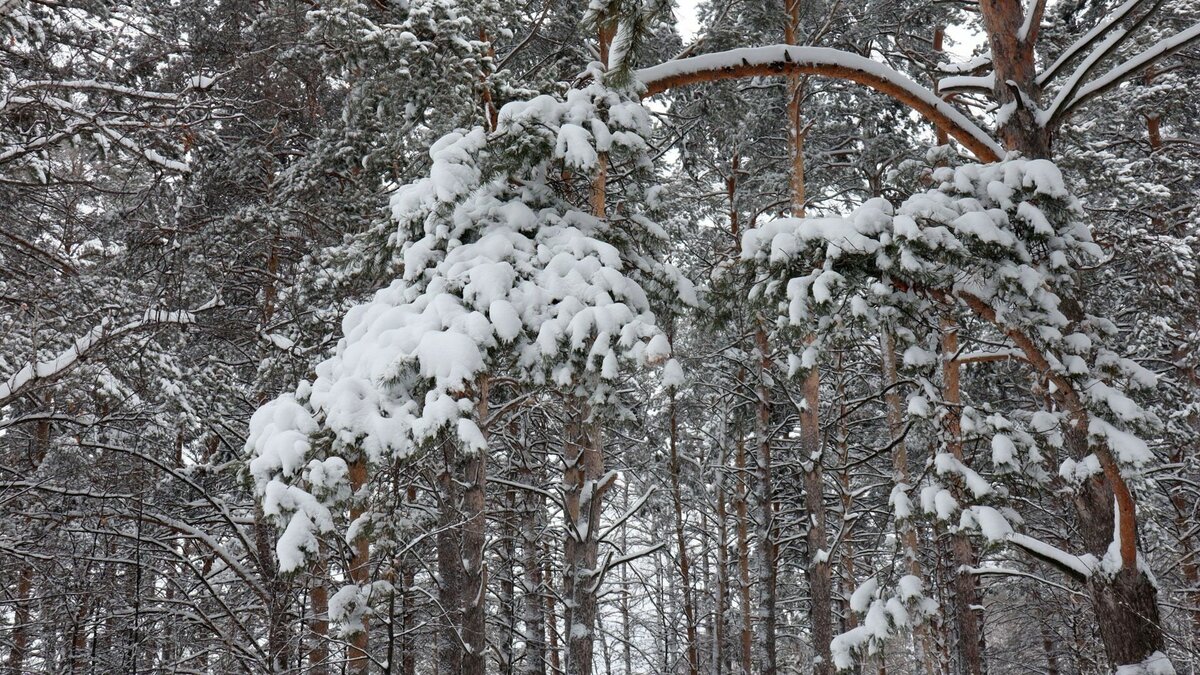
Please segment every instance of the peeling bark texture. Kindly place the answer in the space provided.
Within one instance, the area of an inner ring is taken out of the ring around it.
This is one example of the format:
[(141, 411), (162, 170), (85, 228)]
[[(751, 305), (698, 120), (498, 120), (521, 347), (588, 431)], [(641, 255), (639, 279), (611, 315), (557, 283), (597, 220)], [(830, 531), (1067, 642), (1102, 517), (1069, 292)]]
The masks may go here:
[(1153, 652), (1166, 650), (1154, 585), (1145, 573), (1135, 568), (1124, 568), (1110, 579), (1098, 574), (1090, 581), (1089, 590), (1097, 617), (1106, 617), (1098, 621), (1100, 632), (1110, 662), (1113, 666), (1142, 663)]

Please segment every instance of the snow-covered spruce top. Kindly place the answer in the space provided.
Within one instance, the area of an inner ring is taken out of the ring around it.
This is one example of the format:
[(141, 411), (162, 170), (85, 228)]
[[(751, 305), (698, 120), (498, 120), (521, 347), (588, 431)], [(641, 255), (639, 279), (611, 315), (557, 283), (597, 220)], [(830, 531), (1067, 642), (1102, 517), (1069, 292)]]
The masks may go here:
[[(937, 168), (932, 175), (936, 188), (912, 196), (896, 207), (882, 198), (869, 200), (846, 217), (778, 219), (743, 234), (741, 261), (756, 278), (751, 297), (777, 319), (778, 345), (805, 344), (800, 354), (791, 356), (793, 374), (813, 366), (823, 334), (839, 330), (847, 308), (852, 316), (891, 322), (900, 338), (930, 332), (917, 324), (902, 326), (907, 317), (928, 317), (930, 294), (948, 300), (974, 298), (995, 315), (993, 340), (1003, 340), (1009, 328), (1028, 336), (1059, 380), (1070, 382), (1089, 412), (1089, 435), (1094, 444), (1105, 443), (1124, 470), (1135, 471), (1154, 458), (1146, 443), (1134, 433), (1156, 430), (1159, 422), (1121, 390), (1155, 386), (1155, 375), (1108, 347), (1117, 331), (1111, 322), (1091, 315), (1073, 324), (1060, 309), (1061, 299), (1056, 292), (1076, 285), (1080, 263), (1099, 259), (1101, 252), (1083, 221), (1083, 209), (1067, 189), (1058, 169), (1048, 161), (1013, 158), (995, 164)], [(1020, 471), (1026, 479), (1050, 480), (1039, 447), (1062, 448), (1066, 413), (1053, 408), (1012, 415), (985, 414), (967, 407), (961, 411), (963, 433), (990, 443), (995, 472)], [(1122, 565), (1116, 541), (1103, 559), (1061, 551), (1013, 530), (1023, 522), (1012, 508), (961, 503), (933, 479), (921, 492), (922, 509), (953, 527), (979, 531), (990, 544), (1009, 542), (1059, 560), (1084, 576), (1114, 573)], [(852, 666), (854, 651), (873, 651), (891, 634), (937, 608), (920, 593), (920, 579), (904, 577), (888, 590), (872, 579), (860, 586), (850, 604), (864, 616), (863, 624), (832, 641), (833, 660), (839, 669)], [(1003, 497), (984, 477), (947, 452), (933, 458), (936, 475), (955, 474), (975, 501)], [(1057, 473), (1074, 485), (1101, 469), (1095, 455), (1064, 459)], [(913, 342), (903, 353), (904, 366), (918, 368), (936, 364), (939, 355)], [(898, 485), (889, 499), (899, 522), (913, 514), (907, 485)], [(911, 394), (907, 413), (916, 417), (933, 417), (926, 391)], [(812, 342), (790, 339), (800, 335), (817, 338)]]
[(649, 114), (640, 104), (596, 83), (560, 97), (544, 96), (504, 106), (493, 134), (478, 128), (446, 135), (431, 148), (432, 167), (427, 177), (398, 190), (391, 200), (405, 266), (404, 275), (346, 314), (336, 353), (316, 367), (316, 379), (265, 405), (253, 415), (247, 447), (254, 457), (249, 466), (266, 513), (287, 526), (276, 547), (282, 572), (296, 571), (317, 548), (316, 534), (334, 528), (329, 506), (348, 497), (345, 457), (362, 453), (372, 464), (406, 458), (437, 437), (451, 437), (463, 453), (482, 450), (487, 443), (475, 420), (474, 382), (480, 374), (502, 374), (535, 384), (551, 384), (604, 404), (615, 394), (609, 384), (629, 369), (667, 361), (671, 349), (654, 316), (642, 278), (675, 279), (674, 293), (688, 302), (695, 294), (683, 277), (652, 257), (636, 253), (632, 242), (666, 236), (626, 199), (620, 218), (601, 219), (577, 208), (550, 184), (567, 170), (585, 176), (596, 169), (601, 153), (610, 153), (614, 165), (647, 165)]

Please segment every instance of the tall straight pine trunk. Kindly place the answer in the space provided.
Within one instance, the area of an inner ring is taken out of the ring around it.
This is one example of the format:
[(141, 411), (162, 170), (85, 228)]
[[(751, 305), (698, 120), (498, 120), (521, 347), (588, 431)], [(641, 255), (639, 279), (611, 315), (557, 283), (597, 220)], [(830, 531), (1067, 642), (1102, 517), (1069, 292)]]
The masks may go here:
[(566, 529), (563, 573), (567, 646), (566, 673), (570, 675), (592, 675), (593, 647), (597, 608), (598, 540), (603, 491), (603, 464), (600, 427), (592, 415), (590, 406), (583, 398), (573, 397), (568, 401), (564, 465), (564, 498)]
[[(966, 675), (982, 675), (984, 671), (983, 649), (984, 641), (977, 577), (968, 571), (977, 565), (971, 541), (964, 530), (956, 529), (950, 536), (952, 554), (956, 568), (953, 585), (953, 620), (958, 636), (954, 643), (956, 669)], [(943, 429), (947, 450), (959, 463), (965, 463), (961, 438), (961, 399), (958, 356), (958, 328), (955, 322), (947, 319), (942, 322), (942, 357), (943, 395), (946, 408)], [(955, 499), (964, 504), (965, 488), (961, 481), (954, 481)]]
[(672, 390), (669, 408), (669, 436), (670, 464), (669, 471), (671, 484), (677, 552), (677, 562), (683, 594), (687, 657), (688, 661), (687, 668), (688, 675), (698, 675), (700, 667), (696, 612), (692, 587), (689, 555), (688, 555), (680, 480), (680, 461), (678, 449), (678, 424), (676, 392)]
[[(804, 471), (804, 502), (808, 524), (806, 539), (808, 555), (806, 562), (809, 584), (809, 620), (814, 654), (813, 675), (830, 675), (833, 671), (831, 649), (833, 619), (832, 602), (832, 572), (827, 550), (828, 546), (819, 412), (820, 398), (820, 369), (814, 362), (805, 376), (802, 386), (804, 408), (800, 416), (800, 448)], [(807, 194), (804, 151), (806, 131), (801, 111), (805, 79), (798, 73), (792, 72), (787, 79), (787, 102), (791, 197), (790, 208), (792, 217), (805, 217)], [(786, 19), (784, 40), (788, 44), (797, 44), (803, 0), (785, 0)]]

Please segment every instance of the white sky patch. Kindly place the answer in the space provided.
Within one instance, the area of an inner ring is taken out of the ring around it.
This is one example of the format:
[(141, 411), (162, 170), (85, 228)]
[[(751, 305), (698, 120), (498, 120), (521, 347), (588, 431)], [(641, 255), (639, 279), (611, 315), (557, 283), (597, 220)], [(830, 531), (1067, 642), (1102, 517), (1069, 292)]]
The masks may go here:
[(693, 40), (699, 31), (699, 25), (698, 8), (699, 0), (678, 0), (677, 6), (675, 12), (678, 30), (684, 43)]
[(986, 43), (986, 35), (971, 23), (948, 25), (945, 32), (946, 38), (943, 46), (948, 59), (957, 62), (967, 61), (972, 57), (976, 49)]

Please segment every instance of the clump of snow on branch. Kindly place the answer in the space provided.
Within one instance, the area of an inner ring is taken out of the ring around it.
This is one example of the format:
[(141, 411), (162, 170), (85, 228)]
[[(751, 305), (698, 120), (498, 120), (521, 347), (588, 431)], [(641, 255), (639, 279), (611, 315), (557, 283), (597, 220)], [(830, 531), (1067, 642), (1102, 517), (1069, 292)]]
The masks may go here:
[[(602, 405), (616, 397), (615, 382), (636, 370), (668, 362), (672, 349), (656, 319), (644, 281), (667, 279), (677, 301), (694, 302), (695, 293), (681, 274), (629, 244), (641, 238), (662, 239), (666, 233), (628, 202), (619, 217), (601, 218), (570, 202), (551, 182), (567, 169), (585, 176), (598, 170), (603, 155), (636, 168), (648, 166), (650, 117), (642, 105), (597, 83), (559, 97), (545, 95), (504, 106), (493, 131), (476, 128), (446, 135), (431, 147), (429, 175), (396, 191), (391, 201), (404, 268), (402, 276), (344, 315), (343, 335), (333, 355), (315, 367), (315, 379), (263, 406), (253, 417), (248, 448), (252, 453), (251, 472), (265, 508), (285, 528), (277, 549), (283, 572), (298, 570), (316, 549), (316, 537), (333, 529), (330, 508), (349, 499), (346, 465), (353, 457), (377, 465), (406, 459), (437, 441), (450, 441), (464, 454), (484, 450), (488, 444), (477, 411), (480, 377), (499, 373), (525, 383), (555, 385)], [(330, 601), (331, 617), (350, 625), (362, 618), (372, 596), (368, 589), (344, 590)], [(367, 512), (345, 531), (347, 542), (357, 537), (371, 516)], [(670, 384), (679, 384), (681, 374), (676, 363), (666, 372)]]
[[(927, 173), (935, 187), (915, 194), (896, 206), (882, 199), (869, 200), (844, 217), (780, 218), (744, 233), (740, 259), (755, 279), (750, 299), (776, 314), (778, 331), (813, 338), (794, 359), (801, 370), (814, 363), (823, 339), (851, 319), (888, 324), (898, 337), (901, 367), (918, 374), (935, 370), (946, 356), (937, 354), (938, 344), (919, 341), (921, 326), (903, 326), (903, 316), (927, 316), (930, 302), (984, 319), (994, 341), (1010, 343), (996, 352), (953, 356), (993, 360), (1016, 359), (1045, 364), (1034, 371), (1035, 385), (1050, 394), (1065, 386), (1077, 393), (1087, 413), (1086, 432), (1096, 453), (1110, 452), (1125, 472), (1136, 472), (1152, 461), (1154, 455), (1140, 434), (1153, 433), (1160, 423), (1125, 392), (1155, 386), (1155, 375), (1117, 352), (1112, 343), (1117, 329), (1109, 322), (1092, 316), (1070, 321), (1060, 293), (1076, 286), (1081, 267), (1103, 258), (1085, 222), (1083, 208), (1068, 189), (1058, 168), (1049, 161), (1012, 158), (990, 165), (941, 166)], [(1013, 473), (1044, 484), (1058, 474), (1075, 486), (1100, 469), (1095, 455), (1063, 459), (1060, 467), (1047, 467), (1047, 457), (1061, 453), (1064, 432), (1076, 420), (1057, 408), (999, 415), (988, 411), (942, 404), (938, 386), (926, 377), (913, 377), (922, 386), (908, 398), (908, 413), (917, 424), (958, 415), (962, 438), (991, 447), (991, 476)], [(1008, 492), (950, 453), (937, 452), (932, 465), (936, 476), (963, 487), (958, 492), (930, 477), (919, 491), (920, 509), (955, 530), (978, 531), (989, 544), (1021, 546), (1087, 576), (1098, 568), (1111, 573), (1104, 561), (1084, 560), (1015, 532), (1023, 520), (1011, 509), (963, 500), (1003, 502)], [(864, 624), (834, 639), (833, 648), (838, 667), (849, 667), (854, 652), (869, 651), (893, 630), (904, 627), (882, 595), (856, 611), (865, 614)], [(904, 484), (894, 489), (889, 500), (898, 523), (913, 515), (912, 487)]]

